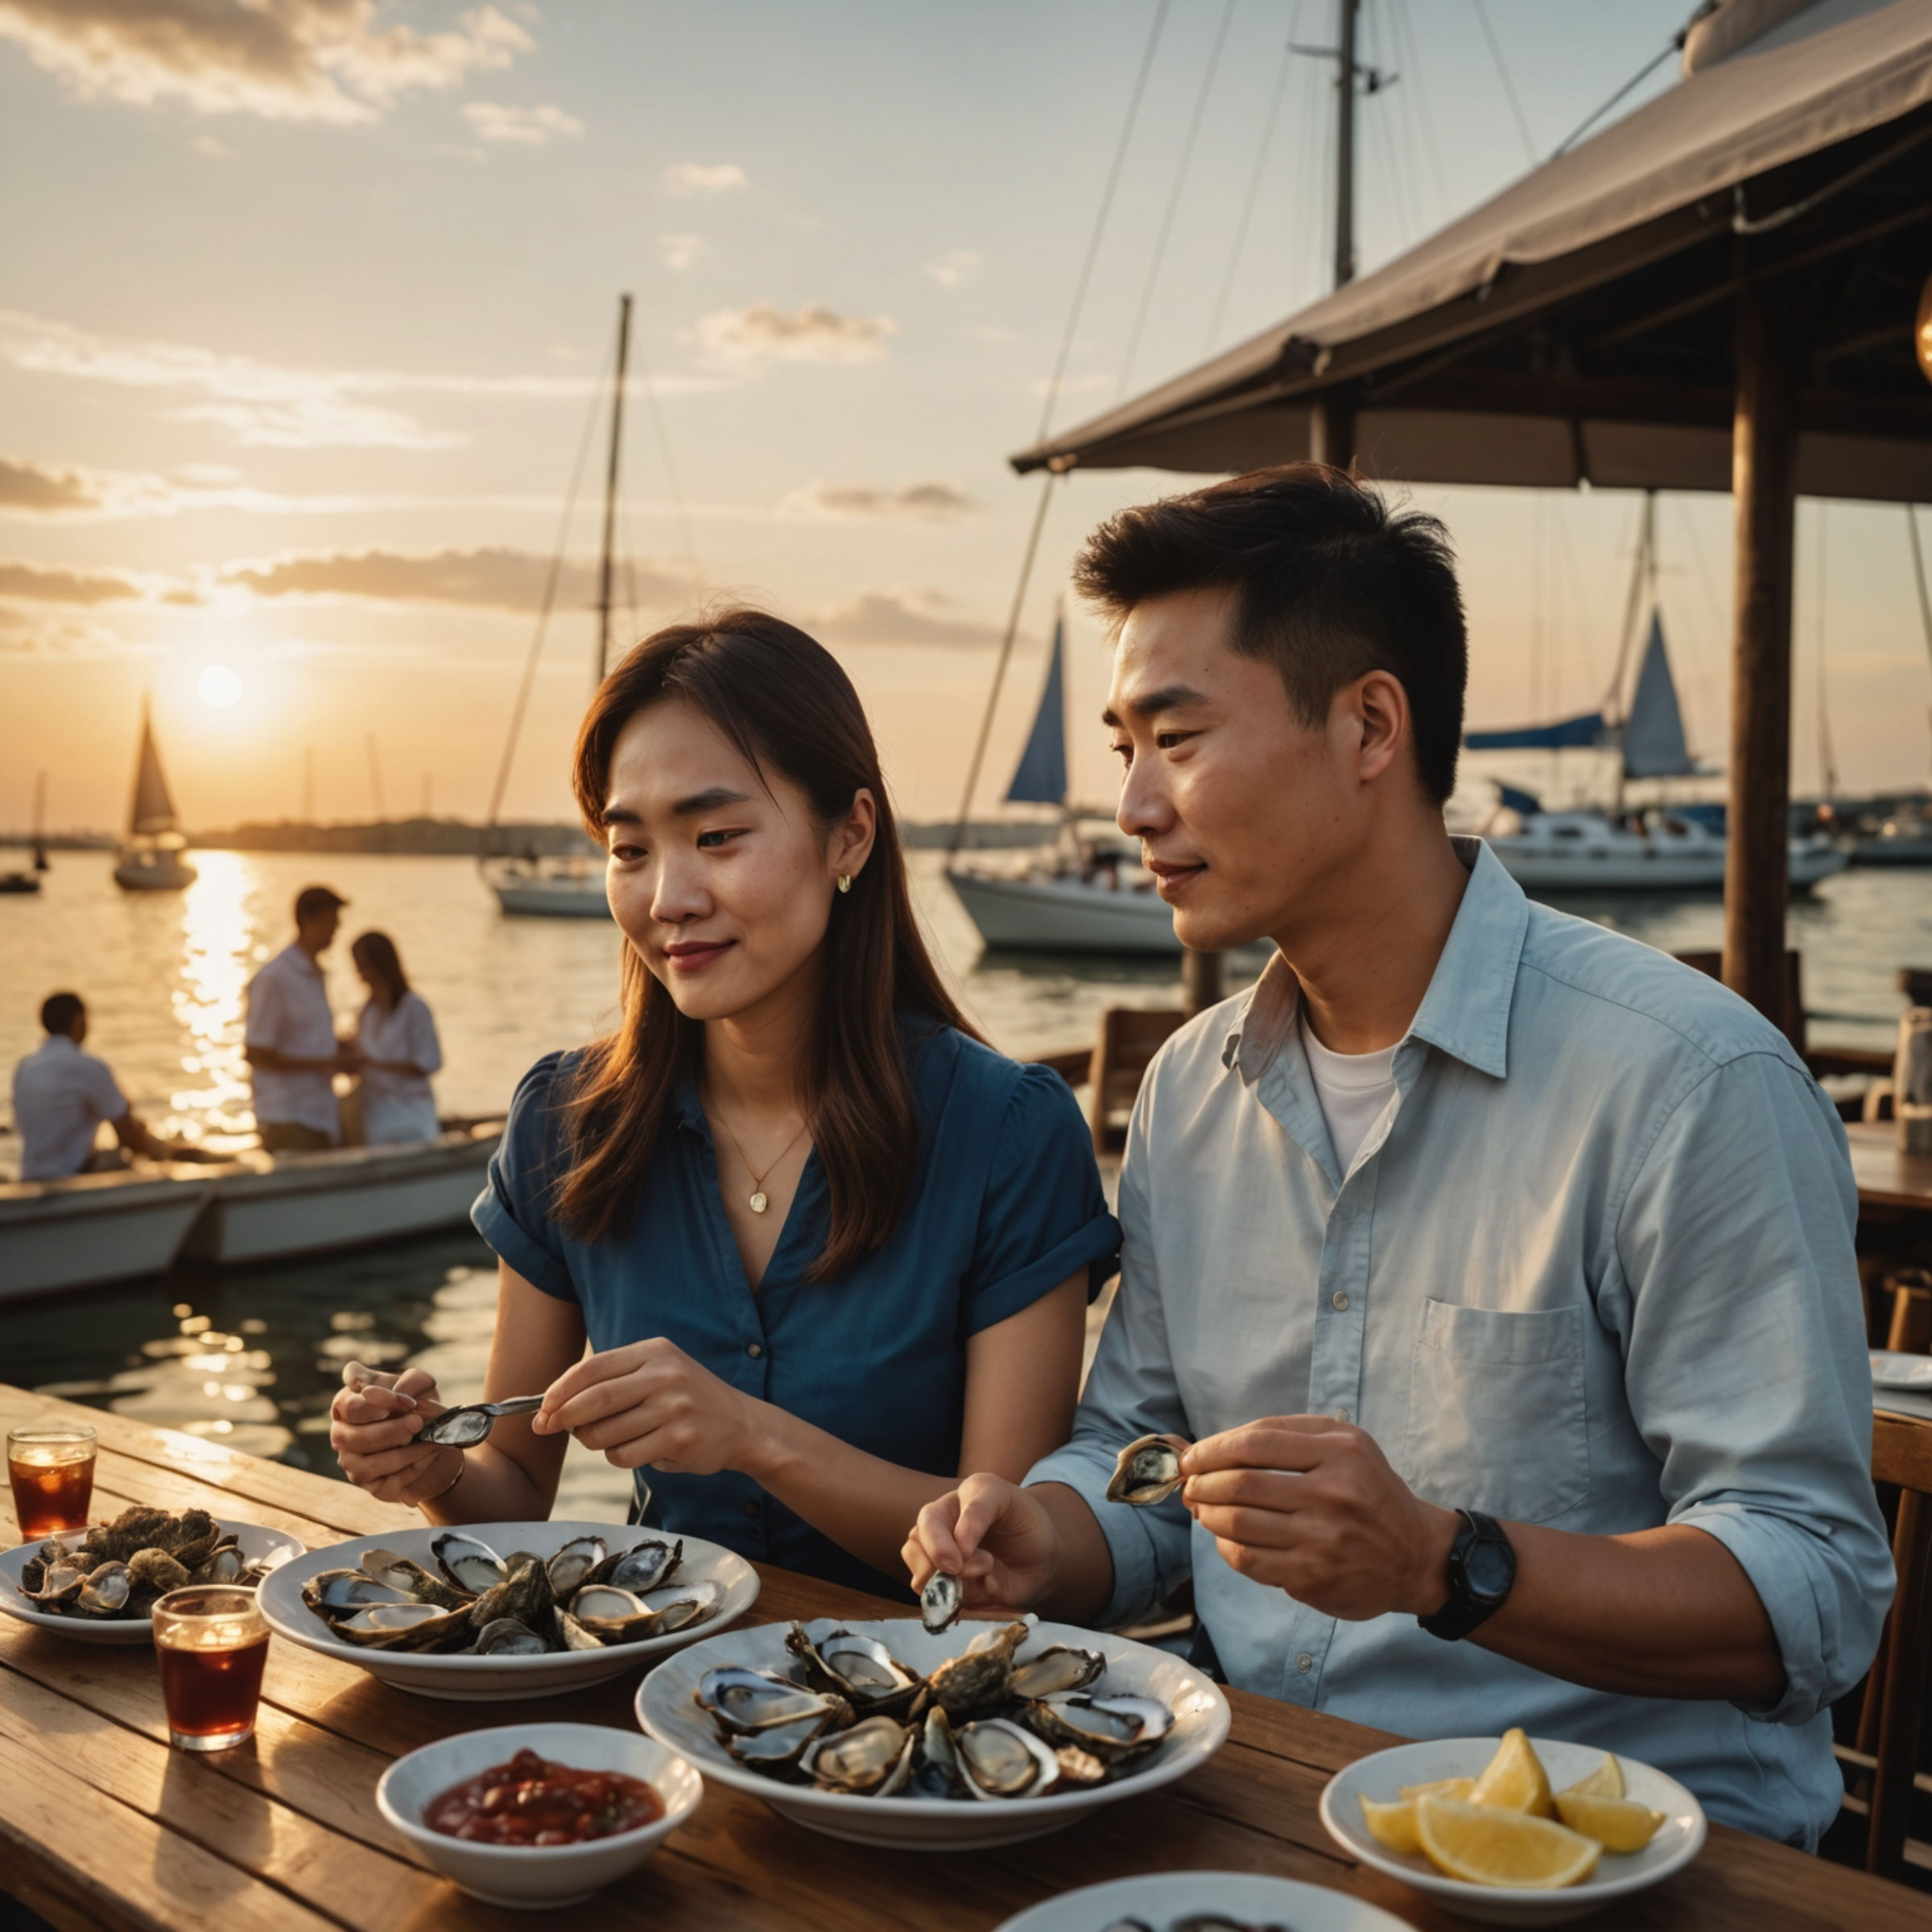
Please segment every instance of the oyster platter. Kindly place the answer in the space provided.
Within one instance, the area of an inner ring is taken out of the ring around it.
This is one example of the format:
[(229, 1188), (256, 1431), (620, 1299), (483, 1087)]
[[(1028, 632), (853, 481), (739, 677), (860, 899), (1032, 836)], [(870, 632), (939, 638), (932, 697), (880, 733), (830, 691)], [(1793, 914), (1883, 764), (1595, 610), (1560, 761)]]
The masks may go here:
[(646, 1731), (715, 1778), (756, 1794), (797, 1823), (861, 1843), (956, 1851), (1015, 1842), (1071, 1824), (1100, 1806), (1168, 1783), (1203, 1764), (1226, 1738), (1230, 1719), (1225, 1697), (1205, 1674), (1167, 1653), (1116, 1636), (1026, 1620), (936, 1631), (910, 1618), (883, 1622), (770, 1624), (709, 1636), (659, 1665), (640, 1687), (637, 1711)]
[(384, 1682), (425, 1695), (466, 1700), (542, 1696), (609, 1678), (647, 1657), (697, 1640), (741, 1616), (758, 1596), (757, 1575), (741, 1558), (716, 1544), (644, 1529), (584, 1523), (530, 1522), (406, 1530), (332, 1546), (288, 1565), (264, 1582), (259, 1600), (270, 1628), (308, 1648), (355, 1662)]
[(198, 1508), (175, 1513), (134, 1505), (109, 1522), (39, 1539), (0, 1555), (0, 1610), (80, 1641), (112, 1645), (151, 1643), (151, 1607), (167, 1591), (192, 1583), (259, 1583), (278, 1564), (301, 1556), (304, 1546), (293, 1536), (256, 1525), (219, 1520)]

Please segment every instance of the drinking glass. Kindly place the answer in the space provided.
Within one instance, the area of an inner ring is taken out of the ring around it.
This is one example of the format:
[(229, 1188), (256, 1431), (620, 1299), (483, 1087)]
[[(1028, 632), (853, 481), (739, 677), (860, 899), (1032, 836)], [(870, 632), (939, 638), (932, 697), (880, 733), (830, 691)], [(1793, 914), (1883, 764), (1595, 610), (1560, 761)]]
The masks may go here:
[(97, 1431), (89, 1426), (56, 1423), (13, 1429), (6, 1437), (9, 1476), (20, 1537), (23, 1542), (87, 1527), (95, 1469)]
[(254, 1732), (270, 1634), (253, 1589), (233, 1585), (202, 1585), (183, 1587), (160, 1597), (153, 1608), (152, 1621), (171, 1744), (188, 1750), (213, 1752), (246, 1742)]

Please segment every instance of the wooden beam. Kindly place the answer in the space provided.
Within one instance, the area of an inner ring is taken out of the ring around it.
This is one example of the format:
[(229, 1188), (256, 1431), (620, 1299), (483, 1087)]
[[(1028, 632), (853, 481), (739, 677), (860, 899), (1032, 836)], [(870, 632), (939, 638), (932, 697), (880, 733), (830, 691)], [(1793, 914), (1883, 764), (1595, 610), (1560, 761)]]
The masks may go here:
[(1785, 930), (1788, 881), (1792, 592), (1799, 359), (1788, 290), (1758, 283), (1740, 291), (1736, 315), (1736, 396), (1733, 435), (1736, 568), (1724, 980), (1777, 1024), (1782, 1024), (1785, 993)]
[(1345, 469), (1352, 468), (1356, 460), (1356, 402), (1353, 388), (1324, 390), (1313, 398), (1311, 418), (1311, 456), (1312, 460)]

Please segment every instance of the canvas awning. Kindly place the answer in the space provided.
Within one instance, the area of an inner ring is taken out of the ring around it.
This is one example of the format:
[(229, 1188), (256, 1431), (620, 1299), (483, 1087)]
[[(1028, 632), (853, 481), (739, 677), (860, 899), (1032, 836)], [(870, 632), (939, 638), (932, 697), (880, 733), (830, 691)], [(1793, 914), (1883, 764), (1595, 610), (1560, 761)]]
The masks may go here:
[(1925, 0), (1732, 0), (1716, 22), (1757, 11), (1776, 23), (1690, 72), (1678, 85), (1378, 270), (1161, 387), (1013, 457), (1015, 468), (1137, 466), (1230, 473), (1309, 455), (1317, 402), (1345, 392), (1354, 418), (1353, 453), (1365, 473), (1418, 482), (1728, 489), (1732, 475), (1732, 299), (1747, 283), (1810, 270), (1818, 291), (1800, 410), (1796, 487), (1805, 494), (1932, 499), (1932, 392), (1913, 363), (1913, 312), (1932, 259), (1932, 6)]

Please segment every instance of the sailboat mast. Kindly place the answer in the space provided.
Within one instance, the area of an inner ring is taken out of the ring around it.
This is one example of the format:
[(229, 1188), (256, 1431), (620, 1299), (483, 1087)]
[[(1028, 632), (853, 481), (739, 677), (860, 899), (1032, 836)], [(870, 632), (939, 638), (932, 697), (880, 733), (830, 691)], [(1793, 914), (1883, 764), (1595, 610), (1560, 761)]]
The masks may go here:
[(597, 682), (600, 686), (609, 667), (610, 624), (613, 601), (615, 520), (619, 476), (624, 396), (626, 377), (632, 298), (628, 293), (621, 295), (605, 491), (597, 605), (599, 616)]
[(1353, 280), (1356, 270), (1354, 226), (1355, 200), (1355, 122), (1357, 18), (1360, 0), (1339, 0), (1338, 97), (1335, 283), (1338, 288)]

